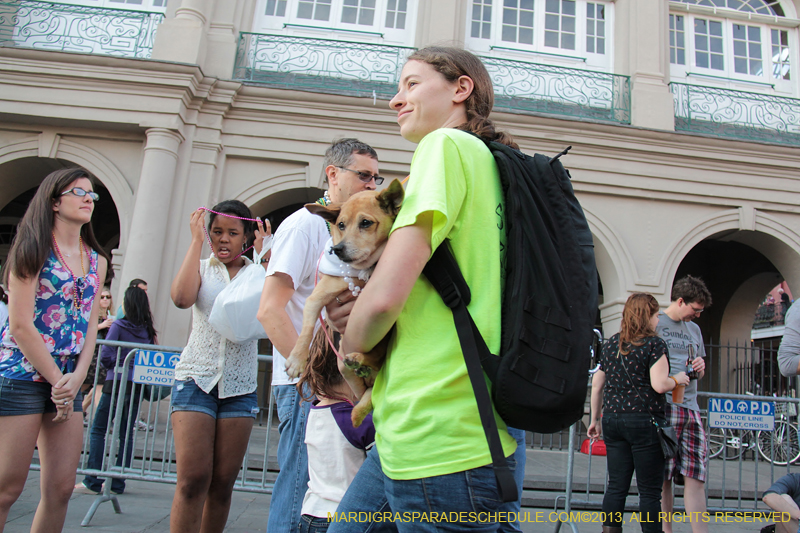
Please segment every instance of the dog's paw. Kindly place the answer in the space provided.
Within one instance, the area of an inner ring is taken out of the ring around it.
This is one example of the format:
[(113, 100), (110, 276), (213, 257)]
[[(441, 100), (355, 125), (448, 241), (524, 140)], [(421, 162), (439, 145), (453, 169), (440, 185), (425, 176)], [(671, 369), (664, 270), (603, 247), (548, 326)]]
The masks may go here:
[(285, 368), (287, 375), (291, 378), (296, 378), (300, 376), (304, 370), (307, 362), (298, 357), (294, 356), (290, 356), (285, 363)]
[(370, 376), (373, 370), (368, 366), (362, 364), (362, 359), (361, 354), (346, 354), (343, 359), (345, 366), (352, 370), (357, 377), (366, 378)]

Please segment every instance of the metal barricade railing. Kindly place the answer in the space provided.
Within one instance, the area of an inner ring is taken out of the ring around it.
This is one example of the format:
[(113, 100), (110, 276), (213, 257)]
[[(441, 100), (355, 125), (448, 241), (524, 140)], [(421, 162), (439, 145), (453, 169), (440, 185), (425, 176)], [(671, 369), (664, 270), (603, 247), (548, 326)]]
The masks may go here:
[(731, 400), (737, 407), (743, 402), (770, 402), (775, 403), (775, 422), (773, 430), (744, 429), (725, 429), (709, 427), (708, 415), (704, 415), (704, 422), (709, 444), (709, 455), (708, 478), (706, 485), (709, 512), (771, 511), (760, 501), (763, 492), (782, 476), (791, 473), (800, 472), (800, 435), (797, 416), (799, 399), (779, 396), (763, 396), (705, 392), (699, 392), (697, 396), (712, 399)]
[[(121, 377), (113, 381), (109, 404), (106, 430), (102, 454), (102, 463), (99, 468), (89, 468), (92, 433), (95, 423), (97, 399), (93, 398), (88, 414), (88, 425), (85, 429), (81, 459), (77, 473), (106, 479), (103, 489), (91, 506), (81, 524), (87, 526), (101, 504), (110, 500), (116, 513), (122, 512), (116, 495), (112, 493), (112, 479), (132, 480), (175, 484), (177, 480), (173, 439), (169, 405), (163, 405), (166, 398), (162, 389), (156, 386), (145, 387), (128, 381), (132, 360), (139, 351), (181, 352), (182, 348), (155, 345), (145, 345), (119, 341), (97, 340), (99, 346), (111, 346), (118, 349), (114, 374)], [(267, 410), (266, 425), (258, 423), (254, 425), (234, 490), (270, 494), (274, 483), (274, 477), (267, 473), (276, 466), (270, 460), (276, 460), (270, 446), (270, 435), (273, 423), (274, 397), (270, 388), (268, 405), (260, 407)], [(91, 390), (97, 391), (98, 373), (103, 371), (97, 351), (97, 369)], [(259, 361), (271, 365), (272, 356), (258, 355)], [(130, 349), (124, 360), (119, 361), (122, 349)], [(40, 470), (36, 456), (30, 470)], [(141, 415), (145, 419), (141, 430), (137, 425)], [(120, 447), (120, 434), (125, 437)], [(129, 454), (130, 462), (123, 459)]]
[[(701, 412), (709, 446), (709, 455), (706, 484), (707, 512), (712, 513), (768, 513), (772, 511), (760, 500), (763, 492), (779, 478), (786, 474), (800, 472), (800, 425), (797, 415), (800, 411), (800, 399), (788, 397), (741, 395), (722, 393), (699, 392), (697, 396), (712, 399), (732, 400), (738, 406), (739, 402), (775, 402), (775, 430), (717, 430), (710, 428), (705, 410)], [(569, 524), (574, 533), (578, 533), (578, 527), (571, 519), (573, 509), (592, 510), (600, 509), (603, 495), (607, 488), (607, 470), (603, 458), (599, 458), (603, 465), (600, 471), (592, 466), (594, 457), (590, 449), (584, 463), (583, 455), (576, 455), (578, 437), (583, 423), (579, 421), (571, 427), (566, 479), (566, 493), (556, 498), (555, 511), (559, 511), (560, 501), (564, 500), (563, 513), (559, 513), (555, 531), (559, 532), (562, 524)], [(681, 494), (679, 488), (673, 511), (684, 512), (686, 506), (678, 504)], [(638, 510), (632, 498), (626, 502), (626, 511)], [(585, 478), (585, 490), (575, 490), (575, 486), (583, 484)], [(575, 474), (585, 472), (585, 477), (578, 479)], [(603, 479), (601, 487), (598, 474)], [(575, 460), (581, 456), (580, 464)]]

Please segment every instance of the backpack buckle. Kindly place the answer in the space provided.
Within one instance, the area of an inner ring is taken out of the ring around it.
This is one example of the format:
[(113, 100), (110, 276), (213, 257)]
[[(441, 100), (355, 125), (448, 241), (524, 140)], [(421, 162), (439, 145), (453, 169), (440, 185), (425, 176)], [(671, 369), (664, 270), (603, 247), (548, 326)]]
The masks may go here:
[(462, 299), (460, 292), (455, 284), (451, 284), (445, 286), (441, 288), (440, 294), (445, 304), (448, 308), (453, 309), (458, 306)]

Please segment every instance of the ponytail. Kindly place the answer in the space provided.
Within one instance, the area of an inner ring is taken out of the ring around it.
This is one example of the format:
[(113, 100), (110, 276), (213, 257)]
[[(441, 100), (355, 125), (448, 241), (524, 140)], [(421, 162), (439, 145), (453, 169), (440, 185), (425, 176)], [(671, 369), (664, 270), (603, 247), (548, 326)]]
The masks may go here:
[(519, 147), (513, 139), (513, 137), (507, 133), (502, 131), (498, 132), (495, 128), (493, 121), (485, 117), (479, 116), (474, 116), (465, 123), (457, 128), (468, 132), (473, 133), (483, 139), (490, 141), (495, 141), (515, 149), (519, 151)]

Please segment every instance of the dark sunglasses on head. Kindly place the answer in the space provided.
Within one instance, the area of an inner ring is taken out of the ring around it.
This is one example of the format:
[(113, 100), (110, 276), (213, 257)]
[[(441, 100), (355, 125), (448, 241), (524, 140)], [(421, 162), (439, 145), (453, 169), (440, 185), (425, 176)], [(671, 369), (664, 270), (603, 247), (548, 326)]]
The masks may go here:
[(376, 185), (381, 185), (385, 179), (383, 177), (347, 168), (346, 167), (336, 166), (337, 168), (351, 172), (355, 173), (361, 181), (365, 183), (369, 183), (374, 178)]
[(83, 197), (87, 195), (96, 203), (99, 199), (99, 195), (95, 192), (91, 191), (87, 191), (79, 187), (74, 187), (61, 193), (60, 196), (64, 196), (65, 195), (70, 194), (74, 195), (78, 197)]

